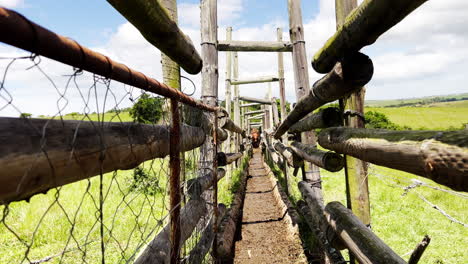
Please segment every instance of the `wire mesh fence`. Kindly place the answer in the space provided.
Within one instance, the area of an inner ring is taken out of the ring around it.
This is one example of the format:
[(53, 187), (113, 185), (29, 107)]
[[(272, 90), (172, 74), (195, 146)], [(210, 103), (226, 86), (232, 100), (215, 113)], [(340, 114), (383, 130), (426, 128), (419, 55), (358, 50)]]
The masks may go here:
[[(0, 155), (1, 173), (0, 202), (0, 263), (126, 263), (135, 261), (147, 245), (169, 223), (169, 137), (170, 115), (164, 98), (154, 97), (136, 88), (32, 54), (19, 54), (14, 57), (0, 57), (1, 82), (0, 93), (1, 150)], [(181, 143), (182, 151), (186, 151), (182, 162), (181, 182), (198, 177), (200, 152), (197, 148), (205, 141), (205, 135), (201, 129), (186, 126), (181, 128), (184, 138)], [(187, 254), (196, 242), (210, 218), (203, 216), (188, 242), (183, 246), (182, 255)], [(179, 208), (184, 207), (189, 198), (184, 196)], [(24, 86), (32, 80), (36, 83), (35, 87)]]

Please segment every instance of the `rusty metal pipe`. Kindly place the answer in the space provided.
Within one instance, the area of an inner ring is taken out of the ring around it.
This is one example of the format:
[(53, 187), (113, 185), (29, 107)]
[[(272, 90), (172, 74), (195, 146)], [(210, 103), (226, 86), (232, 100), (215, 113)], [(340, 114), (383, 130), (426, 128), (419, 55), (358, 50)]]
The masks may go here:
[(169, 163), (170, 167), (170, 182), (169, 180), (170, 188), (170, 236), (171, 248), (170, 252), (171, 263), (179, 263), (180, 237), (181, 237), (180, 224), (180, 205), (181, 201), (180, 180), (180, 122), (178, 103), (175, 99), (171, 99), (171, 105), (170, 103), (172, 121), (170, 139), (170, 159)]
[(185, 104), (211, 112), (217, 111), (215, 107), (211, 107), (201, 103), (177, 90), (172, 88), (149, 77), (140, 72), (134, 70), (123, 64), (115, 62), (106, 56), (82, 46), (75, 41), (52, 32), (38, 25), (16, 12), (5, 8), (0, 8), (0, 41), (5, 43), (60, 62), (95, 74), (163, 96), (173, 99)]

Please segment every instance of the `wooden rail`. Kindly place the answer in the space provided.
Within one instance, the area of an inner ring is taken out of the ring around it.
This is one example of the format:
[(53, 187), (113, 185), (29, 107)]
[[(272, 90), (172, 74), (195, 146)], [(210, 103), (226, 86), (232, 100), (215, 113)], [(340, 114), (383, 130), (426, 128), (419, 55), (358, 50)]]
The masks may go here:
[(192, 41), (179, 28), (176, 22), (172, 20), (167, 10), (157, 1), (136, 0), (132, 1), (120, 0), (107, 0), (109, 3), (137, 28), (146, 40), (159, 49), (182, 67), (187, 73), (196, 74), (200, 72), (202, 68), (202, 59), (193, 45)]
[(366, 0), (350, 13), (346, 18), (343, 25), (337, 31), (314, 56), (312, 65), (315, 70), (320, 73), (328, 73), (340, 59), (355, 53), (365, 46), (374, 43), (378, 37), (391, 28), (399, 22), (418, 7), (428, 0)]
[(242, 79), (236, 80), (238, 79), (232, 80), (230, 81), (231, 85), (240, 85), (249, 84), (262, 83), (273, 82), (277, 82), (279, 79), (277, 77), (271, 76), (264, 76), (266, 77), (261, 77), (249, 79)]
[(266, 99), (253, 98), (251, 97), (242, 96), (238, 98), (240, 99), (239, 100), (250, 102), (261, 104), (267, 104), (267, 105), (271, 104), (271, 101), (270, 101)]
[[(186, 184), (187, 188), (187, 193), (189, 197), (193, 199), (197, 199), (203, 192), (207, 190), (211, 187), (213, 186), (214, 173), (211, 171), (202, 176), (198, 177), (197, 178), (188, 180)], [(218, 168), (216, 173), (218, 182), (221, 179), (225, 176), (226, 172), (224, 169)]]
[(330, 151), (326, 151), (318, 150), (315, 146), (311, 146), (303, 143), (295, 141), (291, 143), (291, 148), (294, 153), (303, 159), (329, 171), (334, 172), (340, 171), (344, 166), (344, 158), (340, 155), (336, 153)]
[(218, 51), (232, 51), (253, 52), (292, 52), (292, 45), (290, 42), (276, 41), (218, 41)]
[(342, 62), (337, 63), (333, 69), (325, 76), (314, 84), (310, 92), (299, 100), (294, 108), (283, 122), (279, 126), (275, 132), (274, 137), (278, 139), (293, 125), (297, 123), (301, 119), (314, 110), (327, 103), (342, 98), (365, 85), (371, 78), (373, 74), (373, 65), (371, 60), (365, 54), (357, 53), (349, 57), (343, 58)]
[(416, 174), (427, 178), (458, 191), (468, 191), (468, 146), (468, 131), (464, 130), (456, 131), (398, 131), (352, 128), (330, 128), (322, 131), (319, 136), (319, 142), (321, 146), (343, 154), (349, 155), (371, 163)]
[[(0, 173), (0, 203), (4, 204), (8, 202), (26, 199), (37, 193), (43, 193), (50, 189), (115, 170), (134, 168), (144, 161), (169, 155), (169, 130), (167, 126), (155, 125), (144, 125), (133, 123), (107, 122), (90, 122), (69, 120), (30, 119), (12, 118), (0, 118), (0, 165), (2, 169)], [(202, 129), (188, 126), (183, 126), (181, 130), (182, 136), (180, 151), (187, 151), (199, 147), (205, 139), (205, 134)]]
[(333, 127), (341, 126), (342, 122), (342, 117), (338, 108), (330, 107), (315, 113), (307, 116), (296, 123), (289, 128), (288, 132), (295, 133), (309, 131), (313, 129)]

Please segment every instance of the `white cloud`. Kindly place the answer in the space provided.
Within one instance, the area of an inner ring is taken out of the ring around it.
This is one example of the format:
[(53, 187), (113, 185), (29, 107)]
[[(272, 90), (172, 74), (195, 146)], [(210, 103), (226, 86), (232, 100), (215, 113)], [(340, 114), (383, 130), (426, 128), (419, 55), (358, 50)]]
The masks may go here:
[(8, 8), (12, 8), (19, 7), (24, 5), (24, 0), (0, 0), (0, 6), (2, 6)]

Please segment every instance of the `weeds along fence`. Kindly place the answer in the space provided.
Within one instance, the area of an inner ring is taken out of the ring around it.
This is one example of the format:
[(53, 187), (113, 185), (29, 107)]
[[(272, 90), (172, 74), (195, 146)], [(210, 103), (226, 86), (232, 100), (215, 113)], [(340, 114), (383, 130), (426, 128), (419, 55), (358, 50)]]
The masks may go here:
[[(296, 93), (304, 93), (289, 114), (278, 123), (268, 125), (275, 128), (265, 130), (265, 148), (270, 162), (283, 170), (284, 179), (288, 192), (292, 193), (291, 178), (288, 173), (288, 167), (294, 169), (295, 176), (301, 170), (303, 176), (296, 189), (303, 199), (296, 204), (315, 236), (317, 248), (315, 253), (328, 263), (345, 263), (339, 250), (348, 249), (352, 263), (356, 260), (360, 263), (407, 263), (371, 231), (370, 206), (368, 184), (369, 177), (375, 177), (388, 182), (407, 193), (418, 187), (423, 186), (439, 191), (452, 193), (461, 199), (467, 199), (463, 192), (468, 191), (468, 130), (450, 131), (400, 131), (369, 129), (364, 128), (364, 87), (373, 77), (373, 62), (367, 55), (359, 52), (364, 46), (374, 43), (382, 34), (395, 25), (426, 1), (422, 0), (408, 1), (381, 1), (367, 0), (358, 6), (356, 1), (336, 0), (337, 31), (313, 57), (312, 68), (325, 76), (312, 85), (310, 91), (296, 84)], [(347, 206), (337, 202), (323, 203), (322, 181), (320, 171), (308, 171), (307, 162), (331, 172), (345, 170)], [(374, 165), (369, 168), (370, 163), (414, 174), (450, 188), (454, 191), (421, 182), (414, 182), (407, 178), (394, 180), (388, 174), (376, 172)], [(291, 17), (300, 17), (300, 1), (289, 1), (291, 39), (293, 46), (299, 41), (302, 22)], [(455, 223), (467, 226), (450, 215), (418, 193), (419, 198)], [(409, 263), (417, 263), (428, 243), (427, 239), (418, 246), (409, 259)], [(339, 99), (339, 108), (332, 108), (316, 110)], [(311, 139), (305, 134), (319, 129), (320, 133)], [(298, 48), (293, 48), (293, 58), (299, 57)], [(319, 143), (324, 150), (317, 148), (315, 140)], [(295, 67), (295, 75), (300, 73)]]
[[(0, 41), (31, 53), (15, 49), (12, 57), (1, 57), (0, 110), (0, 205), (0, 263), (129, 263), (176, 263), (190, 258), (192, 263), (200, 263), (210, 257), (208, 253), (214, 240), (218, 218), (222, 216), (230, 202), (230, 181), (221, 185), (226, 194), (219, 200), (227, 205), (218, 205), (218, 182), (227, 172), (217, 166), (224, 166), (242, 158), (242, 153), (217, 153), (218, 146), (228, 137), (224, 128), (242, 132), (219, 108), (199, 102), (179, 91), (64, 37), (47, 30), (11, 10), (0, 8)], [(47, 114), (34, 118), (23, 110), (33, 104), (39, 112), (47, 108)], [(193, 72), (199, 71), (197, 54), (191, 54), (192, 62), (183, 64)], [(23, 87), (22, 78), (37, 80), (38, 87)], [(129, 107), (141, 103), (148, 114), (141, 113), (133, 107), (129, 114)], [(183, 54), (168, 51), (171, 55), (182, 56), (174, 60), (183, 60)], [(185, 45), (180, 49), (191, 49)]]

